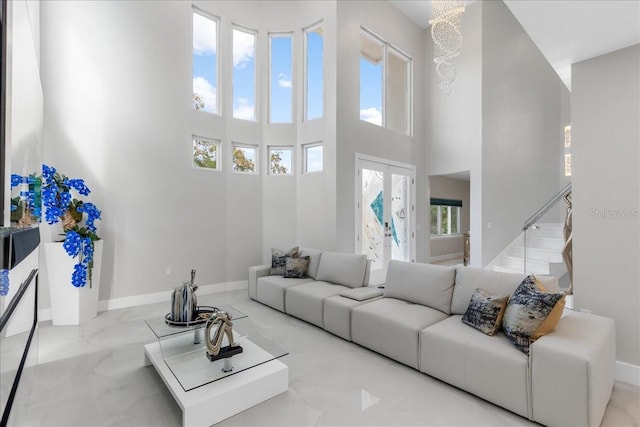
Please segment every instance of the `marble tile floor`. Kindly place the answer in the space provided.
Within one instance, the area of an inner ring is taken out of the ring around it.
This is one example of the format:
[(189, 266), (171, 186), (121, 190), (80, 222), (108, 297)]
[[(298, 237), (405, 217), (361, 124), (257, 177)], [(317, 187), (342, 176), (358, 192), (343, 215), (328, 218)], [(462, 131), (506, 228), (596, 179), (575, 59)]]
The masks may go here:
[[(290, 385), (288, 391), (222, 422), (218, 426), (530, 426), (536, 424), (394, 361), (332, 335), (316, 327), (248, 299), (245, 290), (200, 296), (199, 303), (210, 305), (226, 303), (248, 314), (261, 334), (291, 352), (281, 360), (289, 366)], [(25, 370), (9, 423), (10, 426), (83, 426), (181, 426), (181, 411), (153, 368), (143, 366), (144, 354), (143, 345), (156, 339), (145, 324), (144, 319), (165, 315), (168, 304), (160, 303), (99, 313), (97, 318), (78, 326), (52, 326), (50, 322), (41, 322), (33, 351), (38, 360)], [(602, 426), (640, 426), (640, 392), (636, 387), (616, 382)]]

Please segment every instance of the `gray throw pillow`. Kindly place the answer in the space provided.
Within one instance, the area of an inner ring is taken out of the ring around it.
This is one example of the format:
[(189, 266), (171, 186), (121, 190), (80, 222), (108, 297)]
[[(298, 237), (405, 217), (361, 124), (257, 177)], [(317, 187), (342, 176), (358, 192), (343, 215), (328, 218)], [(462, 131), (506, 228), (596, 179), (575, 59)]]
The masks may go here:
[(492, 336), (499, 330), (502, 320), (509, 298), (508, 294), (493, 296), (478, 288), (472, 296), (466, 312), (462, 318), (462, 322), (477, 329), (487, 335)]
[(272, 260), (270, 272), (271, 275), (284, 275), (286, 266), (286, 257), (295, 257), (299, 251), (297, 246), (286, 252), (275, 248), (271, 248), (272, 256)]
[(305, 256), (303, 257), (287, 257), (285, 267), (284, 278), (307, 278), (307, 272), (310, 260), (310, 256)]

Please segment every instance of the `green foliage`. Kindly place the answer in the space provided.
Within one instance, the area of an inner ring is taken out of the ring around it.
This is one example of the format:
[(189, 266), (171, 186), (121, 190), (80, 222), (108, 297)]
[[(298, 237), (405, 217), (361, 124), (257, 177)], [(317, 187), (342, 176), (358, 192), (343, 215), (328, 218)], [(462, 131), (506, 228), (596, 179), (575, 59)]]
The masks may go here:
[(233, 152), (233, 162), (234, 164), (233, 169), (236, 171), (247, 172), (247, 171), (251, 172), (255, 171), (255, 163), (251, 160), (246, 158), (244, 151), (241, 149), (234, 147)]
[(215, 144), (205, 141), (194, 139), (193, 142), (193, 157), (194, 165), (198, 167), (205, 168), (217, 169), (217, 147)]
[(271, 168), (271, 173), (274, 174), (286, 174), (289, 172), (287, 167), (281, 164), (282, 159), (279, 151), (273, 151), (271, 154), (270, 162)]

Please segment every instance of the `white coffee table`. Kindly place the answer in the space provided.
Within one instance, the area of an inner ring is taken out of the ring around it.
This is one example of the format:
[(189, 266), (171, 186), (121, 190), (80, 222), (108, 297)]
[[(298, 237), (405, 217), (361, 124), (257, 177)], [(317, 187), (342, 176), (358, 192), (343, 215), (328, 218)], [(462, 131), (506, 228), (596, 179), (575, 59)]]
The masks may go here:
[(234, 369), (230, 372), (223, 372), (224, 359), (211, 362), (206, 358), (206, 347), (204, 342), (194, 343), (205, 329), (203, 324), (184, 327), (168, 326), (163, 318), (147, 320), (147, 324), (157, 337), (158, 341), (145, 345), (145, 366), (153, 365), (183, 412), (183, 426), (210, 426), (288, 390), (288, 367), (278, 359), (288, 353), (258, 334), (252, 333), (250, 321), (245, 315), (230, 307), (219, 307), (233, 314), (235, 340), (243, 347), (243, 353), (233, 356), (231, 362)]

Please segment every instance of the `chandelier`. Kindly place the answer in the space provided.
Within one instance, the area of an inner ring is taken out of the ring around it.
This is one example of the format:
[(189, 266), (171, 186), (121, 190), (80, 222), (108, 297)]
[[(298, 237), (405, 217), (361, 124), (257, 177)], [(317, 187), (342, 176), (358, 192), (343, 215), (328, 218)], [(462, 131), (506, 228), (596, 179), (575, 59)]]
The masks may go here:
[(436, 72), (440, 80), (439, 86), (443, 95), (448, 96), (451, 92), (451, 86), (456, 77), (457, 73), (456, 68), (452, 61), (456, 57), (460, 54), (460, 49), (462, 45), (461, 17), (465, 9), (464, 1), (454, 0), (431, 0), (431, 19), (428, 21), (431, 26), (431, 34), (435, 45), (434, 60), (436, 67)]

